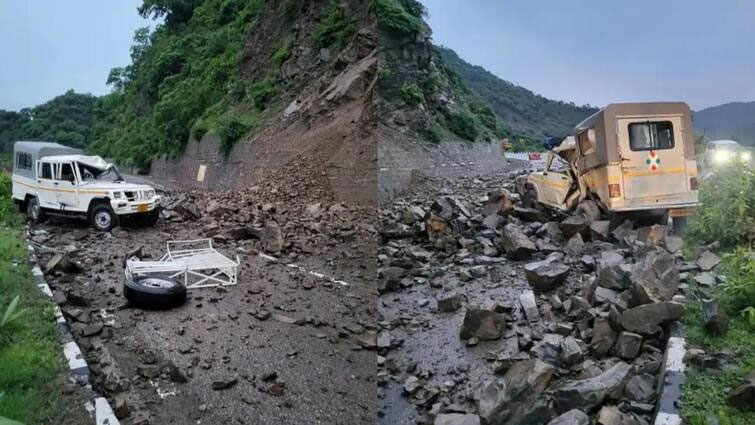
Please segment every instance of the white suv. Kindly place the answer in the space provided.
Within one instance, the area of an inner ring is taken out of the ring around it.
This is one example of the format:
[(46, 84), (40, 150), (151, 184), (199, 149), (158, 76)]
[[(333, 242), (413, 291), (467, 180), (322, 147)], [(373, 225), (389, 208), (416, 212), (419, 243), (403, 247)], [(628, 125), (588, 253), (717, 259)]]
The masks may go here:
[(98, 230), (107, 231), (118, 225), (120, 216), (132, 216), (142, 219), (145, 224), (152, 225), (158, 220), (160, 208), (160, 197), (153, 188), (147, 185), (126, 183), (119, 173), (116, 167), (97, 156), (85, 156), (82, 151), (64, 146), (56, 143), (19, 141), (14, 144), (14, 160), (12, 181), (13, 197), (22, 211), (25, 210), (32, 221), (40, 221), (47, 215), (67, 216), (86, 219)]

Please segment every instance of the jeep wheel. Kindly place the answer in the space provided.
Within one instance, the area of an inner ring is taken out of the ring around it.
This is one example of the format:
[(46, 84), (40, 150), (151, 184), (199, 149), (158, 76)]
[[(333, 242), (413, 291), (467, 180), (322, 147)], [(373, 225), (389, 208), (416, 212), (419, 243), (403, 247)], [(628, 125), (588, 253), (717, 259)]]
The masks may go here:
[(91, 215), (91, 222), (96, 229), (100, 231), (109, 231), (118, 224), (118, 218), (117, 216), (109, 205), (103, 205), (94, 206)]
[(187, 292), (186, 287), (174, 279), (157, 277), (144, 277), (133, 280), (127, 279), (124, 285), (123, 290), (124, 295), (132, 305), (146, 309), (166, 309), (183, 305), (186, 301)]
[(32, 196), (27, 203), (27, 214), (30, 220), (34, 223), (38, 223), (44, 220), (45, 217), (44, 212), (40, 206), (37, 198)]

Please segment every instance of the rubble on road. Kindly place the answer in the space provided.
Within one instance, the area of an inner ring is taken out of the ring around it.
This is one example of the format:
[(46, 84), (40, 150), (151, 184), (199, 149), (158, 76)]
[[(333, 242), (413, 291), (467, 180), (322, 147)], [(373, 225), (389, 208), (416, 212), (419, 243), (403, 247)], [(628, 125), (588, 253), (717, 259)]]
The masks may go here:
[[(163, 218), (153, 227), (130, 226), (128, 222), (110, 232), (96, 233), (84, 225), (51, 219), (28, 228), (28, 238), (54, 296), (90, 369), (90, 383), (97, 393), (109, 399), (117, 417), (127, 424), (170, 423), (229, 423), (252, 412), (263, 422), (277, 422), (282, 414), (301, 424), (313, 420), (331, 424), (347, 418), (374, 418), (374, 354), (381, 341), (374, 321), (375, 277), (374, 257), (377, 234), (373, 208), (330, 203), (280, 202), (261, 188), (251, 187), (227, 192), (180, 191), (162, 194), (165, 204)], [(187, 304), (169, 311), (148, 311), (131, 308), (123, 296), (125, 260), (134, 257), (158, 261), (166, 249), (166, 240), (193, 240), (209, 238), (217, 249), (241, 260), (237, 286), (190, 290)], [(331, 406), (329, 410), (313, 411), (312, 404)], [(273, 373), (272, 366), (286, 373)]]
[[(717, 260), (705, 252), (695, 264), (681, 258), (681, 240), (662, 225), (640, 226), (633, 222), (610, 220), (595, 213), (567, 215), (522, 204), (514, 186), (514, 174), (426, 182), (422, 192), (410, 192), (379, 208), (382, 242), (378, 250), (380, 335), (390, 335), (390, 342), (378, 343), (379, 410), (386, 422), (407, 417), (423, 423), (485, 423), (616, 424), (650, 424), (656, 403), (655, 384), (662, 363), (668, 324), (683, 316), (685, 282), (691, 274), (715, 267)], [(426, 300), (435, 300), (436, 309), (424, 307)], [(712, 318), (711, 327), (720, 324)]]

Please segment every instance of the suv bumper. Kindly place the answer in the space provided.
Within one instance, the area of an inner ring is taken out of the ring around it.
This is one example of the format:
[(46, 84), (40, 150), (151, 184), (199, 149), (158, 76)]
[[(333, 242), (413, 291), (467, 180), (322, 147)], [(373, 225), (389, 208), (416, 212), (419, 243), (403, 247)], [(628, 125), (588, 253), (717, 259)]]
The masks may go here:
[(143, 213), (148, 213), (160, 207), (160, 196), (155, 196), (148, 200), (137, 201), (117, 200), (111, 200), (111, 206), (114, 212), (118, 215), (125, 215)]

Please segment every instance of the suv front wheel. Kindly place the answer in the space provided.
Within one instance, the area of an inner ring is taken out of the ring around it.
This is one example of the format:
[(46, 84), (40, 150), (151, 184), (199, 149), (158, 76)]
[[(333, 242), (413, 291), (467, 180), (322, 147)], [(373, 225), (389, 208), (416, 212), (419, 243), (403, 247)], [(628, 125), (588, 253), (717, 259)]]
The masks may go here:
[(109, 231), (118, 224), (118, 218), (117, 216), (109, 205), (102, 204), (94, 207), (91, 213), (91, 221), (93, 226), (100, 231)]

